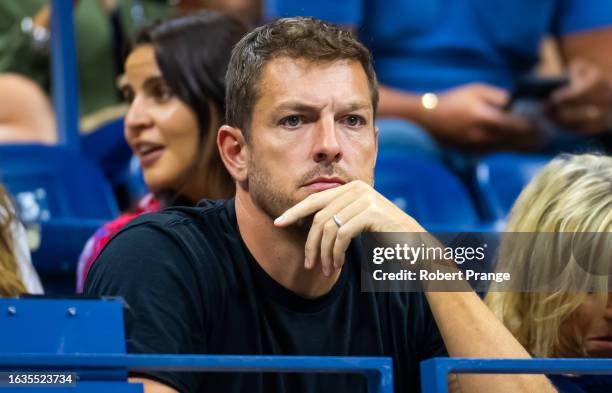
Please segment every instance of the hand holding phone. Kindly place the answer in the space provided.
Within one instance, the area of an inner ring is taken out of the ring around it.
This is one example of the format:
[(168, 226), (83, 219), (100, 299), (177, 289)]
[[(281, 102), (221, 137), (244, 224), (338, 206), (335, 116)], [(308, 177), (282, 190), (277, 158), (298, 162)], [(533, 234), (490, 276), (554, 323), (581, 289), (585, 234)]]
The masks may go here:
[(510, 99), (504, 108), (509, 110), (519, 101), (545, 101), (549, 99), (554, 91), (569, 84), (569, 80), (566, 76), (554, 77), (540, 77), (532, 75), (527, 75), (518, 80), (511, 94)]
[(552, 94), (547, 115), (556, 123), (563, 126), (568, 130), (584, 134), (600, 134), (612, 129), (612, 84), (601, 68), (589, 62), (575, 58), (569, 63), (568, 72), (570, 80), (568, 85)]

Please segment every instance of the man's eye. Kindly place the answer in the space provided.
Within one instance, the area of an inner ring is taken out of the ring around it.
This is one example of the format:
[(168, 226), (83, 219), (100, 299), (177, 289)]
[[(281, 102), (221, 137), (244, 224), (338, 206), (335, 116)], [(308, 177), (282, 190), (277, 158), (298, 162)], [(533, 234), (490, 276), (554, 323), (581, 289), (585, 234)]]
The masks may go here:
[(360, 116), (354, 115), (350, 115), (345, 117), (344, 122), (347, 126), (352, 127), (358, 127), (366, 124), (365, 119)]
[(291, 128), (295, 128), (300, 126), (302, 123), (302, 119), (300, 116), (296, 115), (291, 115), (281, 119), (280, 124), (287, 127)]

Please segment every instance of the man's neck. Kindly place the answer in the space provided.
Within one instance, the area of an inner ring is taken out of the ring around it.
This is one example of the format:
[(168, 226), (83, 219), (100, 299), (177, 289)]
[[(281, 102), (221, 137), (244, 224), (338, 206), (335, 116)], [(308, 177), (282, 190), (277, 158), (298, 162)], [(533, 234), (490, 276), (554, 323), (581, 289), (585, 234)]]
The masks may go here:
[(237, 220), (240, 234), (244, 242), (256, 261), (273, 279), (286, 288), (305, 298), (315, 298), (325, 294), (330, 290), (339, 277), (339, 271), (334, 272), (331, 277), (327, 278), (322, 273), (320, 263), (310, 270), (304, 268), (304, 250), (306, 238), (306, 234), (300, 234), (287, 228), (281, 228), (275, 227), (271, 218), (253, 203), (249, 194), (240, 189), (236, 195), (235, 203)]

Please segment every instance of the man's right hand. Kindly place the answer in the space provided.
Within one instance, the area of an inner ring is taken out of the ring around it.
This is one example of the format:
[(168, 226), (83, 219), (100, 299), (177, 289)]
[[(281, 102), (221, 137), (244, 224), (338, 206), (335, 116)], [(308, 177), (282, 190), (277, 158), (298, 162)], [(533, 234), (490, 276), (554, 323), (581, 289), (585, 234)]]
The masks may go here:
[(484, 151), (502, 148), (523, 149), (532, 149), (537, 142), (538, 131), (532, 122), (526, 118), (509, 113), (503, 109), (508, 100), (507, 92), (498, 88), (483, 84), (468, 84), (447, 91), (438, 95), (438, 103), (436, 107), (430, 110), (424, 110), (421, 123), (438, 139), (443, 143), (476, 151)]

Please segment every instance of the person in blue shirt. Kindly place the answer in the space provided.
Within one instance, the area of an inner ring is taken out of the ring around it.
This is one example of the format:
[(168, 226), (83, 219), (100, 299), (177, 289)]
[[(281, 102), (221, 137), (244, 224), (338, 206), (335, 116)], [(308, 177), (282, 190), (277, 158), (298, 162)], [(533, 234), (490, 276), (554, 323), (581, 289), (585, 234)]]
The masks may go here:
[(612, 108), (612, 62), (607, 50), (612, 42), (612, 2), (605, 0), (582, 1), (578, 0), (507, 1), (503, 0), (343, 0), (332, 3), (320, 0), (266, 0), (266, 17), (313, 16), (352, 28), (373, 53), (375, 67), (381, 85), (379, 116), (398, 119), (393, 121), (380, 120), (381, 143), (403, 141), (420, 152), (441, 156), (439, 145), (467, 151), (483, 152), (502, 149), (521, 150), (543, 149), (550, 141), (541, 124), (530, 117), (514, 114), (503, 109), (517, 78), (531, 71), (538, 61), (539, 46), (545, 37), (554, 36), (571, 82), (566, 87), (556, 90), (546, 106), (545, 117), (559, 129), (568, 129), (570, 135), (600, 136), (609, 131)]

